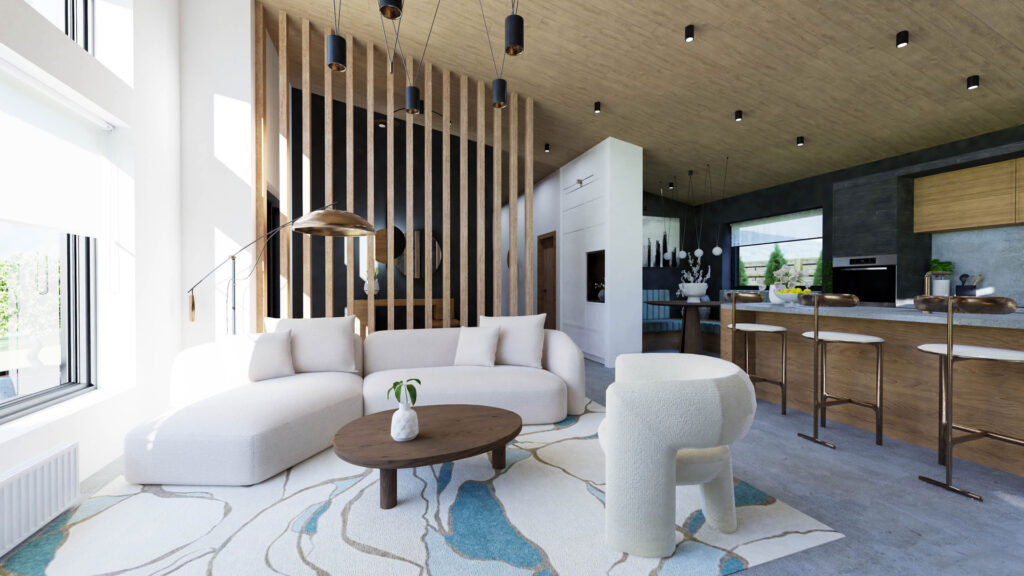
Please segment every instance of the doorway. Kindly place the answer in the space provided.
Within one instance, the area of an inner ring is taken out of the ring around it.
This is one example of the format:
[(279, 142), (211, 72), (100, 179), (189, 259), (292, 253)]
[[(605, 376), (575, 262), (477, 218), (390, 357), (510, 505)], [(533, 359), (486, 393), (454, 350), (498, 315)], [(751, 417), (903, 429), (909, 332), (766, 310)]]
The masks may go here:
[(537, 282), (538, 304), (538, 313), (546, 313), (545, 328), (553, 330), (557, 329), (557, 266), (556, 231), (538, 236), (538, 258), (537, 265), (538, 275)]

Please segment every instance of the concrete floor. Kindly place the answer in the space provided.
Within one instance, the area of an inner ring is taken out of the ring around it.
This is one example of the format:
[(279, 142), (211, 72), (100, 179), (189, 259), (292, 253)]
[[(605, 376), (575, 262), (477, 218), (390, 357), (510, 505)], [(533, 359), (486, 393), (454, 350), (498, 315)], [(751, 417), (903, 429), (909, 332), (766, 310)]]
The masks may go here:
[[(759, 401), (755, 420), (749, 434), (732, 448), (735, 475), (846, 535), (841, 540), (791, 555), (742, 573), (751, 576), (814, 574), (898, 575), (904, 576), (1024, 574), (1024, 478), (959, 459), (955, 460), (954, 483), (986, 498), (980, 503), (918, 481), (919, 473), (941, 478), (945, 469), (937, 464), (935, 451), (886, 438), (884, 447), (875, 446), (873, 433), (831, 421), (820, 437), (837, 444), (837, 451), (797, 438), (797, 432), (811, 432), (811, 415), (791, 410), (787, 416), (780, 415), (778, 405)], [(587, 396), (603, 403), (605, 387), (614, 379), (614, 371), (587, 360)]]

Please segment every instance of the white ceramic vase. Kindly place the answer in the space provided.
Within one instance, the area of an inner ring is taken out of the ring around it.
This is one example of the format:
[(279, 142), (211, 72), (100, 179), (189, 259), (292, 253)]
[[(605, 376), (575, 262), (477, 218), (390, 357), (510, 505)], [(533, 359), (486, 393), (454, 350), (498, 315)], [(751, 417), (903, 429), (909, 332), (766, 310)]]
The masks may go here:
[(708, 287), (708, 283), (680, 283), (679, 288), (683, 295), (687, 298), (687, 302), (700, 302), (702, 297), (706, 294)]
[(412, 440), (418, 435), (418, 417), (416, 413), (408, 402), (407, 394), (400, 403), (398, 410), (393, 415), (391, 425), (391, 435), (394, 440), (398, 442), (404, 442)]
[(371, 290), (371, 283), (372, 285), (372, 290), (375, 295), (379, 293), (380, 288), (375, 279), (373, 280), (368, 280), (364, 282), (364, 293), (369, 294)]
[(947, 277), (932, 277), (932, 285), (931, 289), (932, 295), (941, 296), (950, 296), (950, 279)]

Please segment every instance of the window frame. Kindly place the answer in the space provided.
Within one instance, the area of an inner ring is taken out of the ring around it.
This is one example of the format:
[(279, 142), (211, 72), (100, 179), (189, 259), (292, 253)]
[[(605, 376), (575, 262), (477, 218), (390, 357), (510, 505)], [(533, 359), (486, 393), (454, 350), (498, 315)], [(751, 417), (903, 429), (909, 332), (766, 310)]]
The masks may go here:
[[(731, 245), (730, 251), (731, 259), (731, 283), (734, 290), (758, 290), (758, 285), (739, 285), (741, 256), (740, 258), (740, 250), (745, 247), (775, 244), (781, 244), (811, 240), (822, 240), (822, 252), (824, 256), (824, 239), (825, 233), (823, 220), (821, 236), (793, 238), (782, 242), (777, 241), (739, 245), (741, 246)], [(778, 217), (794, 216), (814, 211), (821, 211), (824, 219), (824, 212), (823, 207), (814, 207), (768, 216), (773, 218)], [(729, 228), (730, 238), (732, 238), (732, 227), (754, 221), (749, 219), (730, 223)], [(821, 290), (822, 286), (812, 285), (807, 287), (813, 290)]]
[(65, 234), (65, 261), (63, 270), (61, 306), (61, 325), (64, 348), (62, 352), (61, 383), (55, 387), (11, 399), (0, 404), (0, 424), (17, 419), (95, 389), (97, 380), (96, 343), (97, 338), (96, 305), (97, 292), (96, 287), (97, 241), (93, 238), (71, 234)]

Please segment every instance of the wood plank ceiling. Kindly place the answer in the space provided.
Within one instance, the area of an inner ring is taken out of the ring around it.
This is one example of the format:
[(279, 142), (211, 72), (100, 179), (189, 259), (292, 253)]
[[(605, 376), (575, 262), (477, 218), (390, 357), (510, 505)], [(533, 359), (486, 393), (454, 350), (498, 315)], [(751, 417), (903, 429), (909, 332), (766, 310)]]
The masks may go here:
[[(1024, 2), (983, 0), (845, 0), (839, 3), (816, 0), (631, 0), (526, 0), (519, 8), (526, 21), (526, 51), (504, 64), (510, 91), (536, 98), (536, 178), (542, 178), (609, 135), (644, 147), (644, 188), (655, 193), (660, 184), (675, 179), (676, 189), (665, 194), (692, 204), (720, 197), (723, 159), (730, 156), (726, 195), (735, 195), (1024, 123)], [(435, 65), (488, 80), (494, 76), (478, 4), (470, 0), (442, 3), (426, 58)], [(331, 0), (269, 0), (264, 4), (272, 15), (281, 7), (292, 16), (290, 36), (301, 39), (298, 21), (305, 15), (314, 23), (313, 54), (322, 54), (323, 32), (333, 25)], [(341, 32), (381, 44), (381, 24), (374, 0), (341, 0)], [(434, 1), (407, 0), (402, 27), (404, 54), (418, 58), (434, 12)], [(500, 59), (508, 1), (482, 0), (496, 53)], [(703, 192), (704, 165), (711, 162), (714, 186), (710, 195)], [(897, 50), (894, 35), (902, 29), (910, 30), (910, 46)], [(980, 74), (981, 89), (966, 91), (966, 76)], [(683, 27), (696, 24), (696, 41), (684, 43)], [(695, 169), (693, 196), (687, 195), (686, 170)], [(323, 94), (322, 73), (313, 72), (313, 90)], [(384, 78), (378, 78), (378, 111), (385, 100)], [(266, 21), (272, 41), (277, 42), (276, 17)], [(744, 122), (733, 121), (734, 110), (743, 109)], [(593, 101), (602, 101), (602, 114), (593, 114)], [(806, 147), (795, 147), (796, 136), (806, 137)]]

